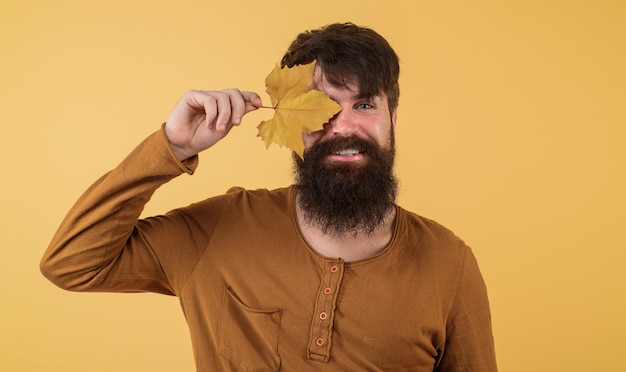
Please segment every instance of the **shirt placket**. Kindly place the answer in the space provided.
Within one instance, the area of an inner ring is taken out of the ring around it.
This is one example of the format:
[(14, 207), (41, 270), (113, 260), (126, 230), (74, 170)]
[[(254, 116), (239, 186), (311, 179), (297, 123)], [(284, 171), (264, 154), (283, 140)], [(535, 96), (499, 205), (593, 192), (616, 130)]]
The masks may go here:
[(344, 260), (333, 260), (324, 262), (324, 271), (322, 277), (312, 321), (307, 357), (312, 360), (328, 362), (330, 355), (333, 326), (337, 297), (344, 271)]

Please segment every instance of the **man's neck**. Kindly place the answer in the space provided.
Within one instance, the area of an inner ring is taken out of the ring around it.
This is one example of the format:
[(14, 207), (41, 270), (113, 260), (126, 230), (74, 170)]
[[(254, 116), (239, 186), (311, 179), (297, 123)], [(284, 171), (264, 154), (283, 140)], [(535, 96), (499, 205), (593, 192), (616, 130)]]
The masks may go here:
[(382, 224), (372, 232), (348, 232), (341, 234), (332, 234), (326, 233), (317, 226), (308, 222), (304, 217), (304, 212), (296, 202), (296, 209), (298, 222), (303, 235), (311, 247), (319, 253), (327, 257), (336, 258), (340, 258), (347, 262), (362, 260), (373, 256), (385, 248), (391, 240), (395, 228), (393, 228), (396, 215), (396, 209), (392, 208)]

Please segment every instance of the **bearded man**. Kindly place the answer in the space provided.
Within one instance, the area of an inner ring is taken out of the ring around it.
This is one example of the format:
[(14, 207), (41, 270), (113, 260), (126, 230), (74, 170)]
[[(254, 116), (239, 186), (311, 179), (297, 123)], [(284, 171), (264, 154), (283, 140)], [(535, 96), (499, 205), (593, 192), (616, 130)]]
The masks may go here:
[(154, 218), (138, 219), (144, 206), (158, 187), (184, 172), (192, 174), (198, 163), (198, 154), (225, 137), (244, 115), (263, 105), (257, 93), (235, 90), (187, 92), (176, 106), (164, 126), (141, 143), (121, 164), (101, 178), (84, 193), (64, 219), (41, 262), (42, 273), (57, 285), (68, 290), (125, 292), (148, 291), (178, 296), (188, 322), (198, 371), (497, 371), (486, 288), (470, 248), (445, 227), (396, 205), (397, 181), (393, 172), (395, 127), (397, 119), (399, 63), (395, 52), (384, 38), (371, 29), (348, 24), (333, 24), (298, 35), (283, 58), (282, 65), (288, 67), (317, 61), (311, 88), (324, 92), (342, 108), (319, 132), (303, 133), (304, 157), (294, 155), (295, 185), (273, 190), (246, 190), (238, 188)]

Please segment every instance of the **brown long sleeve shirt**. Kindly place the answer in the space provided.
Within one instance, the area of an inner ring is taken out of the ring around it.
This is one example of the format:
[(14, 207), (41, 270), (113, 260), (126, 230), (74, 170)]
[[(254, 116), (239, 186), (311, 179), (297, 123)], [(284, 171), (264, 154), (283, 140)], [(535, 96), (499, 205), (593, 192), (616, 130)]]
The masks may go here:
[(147, 138), (121, 164), (101, 178), (84, 193), (64, 220), (44, 256), (41, 265), (43, 274), (62, 288), (79, 291), (149, 291), (178, 296), (190, 329), (196, 363), (198, 371), (497, 371), (486, 288), (471, 250), (451, 232), (436, 223), (398, 207), (392, 240), (382, 251), (370, 258), (355, 262), (320, 255), (307, 244), (298, 227), (293, 188), (249, 191), (238, 189), (156, 217), (138, 220), (144, 205), (158, 187), (183, 172), (193, 173), (197, 160), (180, 163), (174, 158), (162, 130)]

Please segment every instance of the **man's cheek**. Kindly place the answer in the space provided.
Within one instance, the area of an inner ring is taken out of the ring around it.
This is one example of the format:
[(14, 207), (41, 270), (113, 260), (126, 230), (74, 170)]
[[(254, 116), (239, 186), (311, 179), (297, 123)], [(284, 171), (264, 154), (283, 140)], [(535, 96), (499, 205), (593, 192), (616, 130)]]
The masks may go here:
[(303, 132), (302, 134), (302, 138), (304, 145), (305, 149), (307, 149), (315, 145), (320, 138), (322, 137), (323, 133), (323, 131), (317, 131), (315, 132), (309, 133)]

